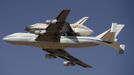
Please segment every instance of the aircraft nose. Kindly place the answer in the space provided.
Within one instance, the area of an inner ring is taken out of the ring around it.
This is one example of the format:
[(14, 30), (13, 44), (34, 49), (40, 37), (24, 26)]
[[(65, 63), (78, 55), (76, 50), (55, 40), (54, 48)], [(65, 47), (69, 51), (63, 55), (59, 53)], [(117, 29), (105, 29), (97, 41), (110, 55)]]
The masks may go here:
[(13, 34), (9, 35), (8, 35), (4, 37), (3, 36), (3, 40), (7, 42), (12, 42), (13, 40), (13, 35), (12, 37)]
[(7, 37), (9, 36), (7, 36), (2, 39), (5, 41), (9, 41), (11, 40)]

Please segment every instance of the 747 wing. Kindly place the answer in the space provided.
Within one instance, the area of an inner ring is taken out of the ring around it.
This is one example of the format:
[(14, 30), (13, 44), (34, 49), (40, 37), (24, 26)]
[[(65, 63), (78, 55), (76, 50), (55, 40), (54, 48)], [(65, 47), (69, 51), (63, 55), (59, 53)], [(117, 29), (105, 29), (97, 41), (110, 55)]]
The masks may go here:
[(56, 18), (56, 22), (54, 23), (50, 23), (48, 27), (46, 29), (46, 33), (42, 34), (41, 34), (34, 40), (39, 41), (48, 41), (59, 42), (60, 40), (60, 36), (64, 36), (66, 34), (69, 36), (75, 36), (78, 34), (74, 33), (74, 32), (70, 26), (68, 22), (66, 22), (66, 19), (69, 14), (70, 10), (68, 9), (64, 9)]
[(49, 58), (53, 57), (54, 58), (59, 57), (65, 60), (64, 64), (65, 66), (69, 66), (72, 65), (72, 66), (77, 64), (78, 65), (79, 65), (85, 68), (92, 68), (92, 66), (87, 64), (80, 60), (76, 58), (71, 55), (66, 51), (62, 49), (43, 49), (43, 51), (45, 51), (49, 53), (49, 54), (46, 55), (50, 57)]

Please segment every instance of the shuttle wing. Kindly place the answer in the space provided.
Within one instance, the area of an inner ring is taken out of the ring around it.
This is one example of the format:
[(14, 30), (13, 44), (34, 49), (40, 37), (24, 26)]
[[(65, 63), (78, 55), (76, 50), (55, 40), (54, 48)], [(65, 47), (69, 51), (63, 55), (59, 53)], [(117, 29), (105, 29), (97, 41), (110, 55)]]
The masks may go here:
[(34, 40), (39, 41), (55, 41), (55, 42), (60, 40), (60, 36), (63, 35), (65, 35), (65, 33), (70, 36), (71, 35), (75, 35), (74, 32), (70, 26), (68, 22), (66, 22), (66, 19), (70, 11), (69, 9), (64, 9), (56, 18), (56, 22), (54, 23), (50, 23), (50, 25), (46, 28), (46, 32), (43, 34), (41, 34)]
[(74, 64), (80, 65), (81, 66), (85, 68), (92, 68), (92, 66), (91, 66), (76, 58), (71, 55), (66, 51), (62, 49), (43, 49), (43, 51), (45, 51), (57, 57), (59, 57)]

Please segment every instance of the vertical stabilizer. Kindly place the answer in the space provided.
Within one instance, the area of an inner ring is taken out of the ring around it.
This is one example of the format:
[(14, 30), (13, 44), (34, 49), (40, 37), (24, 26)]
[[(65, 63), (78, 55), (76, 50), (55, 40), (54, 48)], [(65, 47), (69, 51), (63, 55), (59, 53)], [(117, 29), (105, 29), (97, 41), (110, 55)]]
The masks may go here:
[(113, 23), (112, 24), (111, 28), (97, 36), (97, 38), (103, 39), (102, 40), (104, 43), (105, 41), (105, 44), (116, 49), (117, 49), (119, 54), (123, 54), (125, 49), (125, 45), (123, 44), (118, 44), (117, 41), (117, 37), (121, 30), (123, 29), (124, 25), (125, 24), (121, 24)]
[(125, 24), (121, 24), (113, 23), (112, 24), (111, 28), (99, 35), (97, 37), (102, 39), (106, 41), (112, 42), (118, 40), (116, 38), (122, 29), (123, 29), (124, 25)]
[(116, 38), (122, 29), (123, 29), (124, 25), (125, 24), (122, 24), (112, 23), (111, 30), (111, 32), (115, 32), (115, 36)]
[(88, 17), (84, 17), (82, 18), (73, 24), (83, 25), (88, 19)]

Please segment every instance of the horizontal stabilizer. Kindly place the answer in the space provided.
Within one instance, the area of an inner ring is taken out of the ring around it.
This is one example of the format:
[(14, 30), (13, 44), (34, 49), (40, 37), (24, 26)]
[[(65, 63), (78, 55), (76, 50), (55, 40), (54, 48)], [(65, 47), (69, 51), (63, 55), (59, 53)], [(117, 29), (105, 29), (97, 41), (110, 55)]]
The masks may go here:
[(115, 48), (118, 52), (120, 54), (124, 54), (125, 49), (125, 45), (123, 44), (119, 44), (115, 42), (114, 43), (108, 44), (106, 44), (113, 48)]
[(124, 54), (125, 48), (125, 44), (121, 44), (120, 47)]

